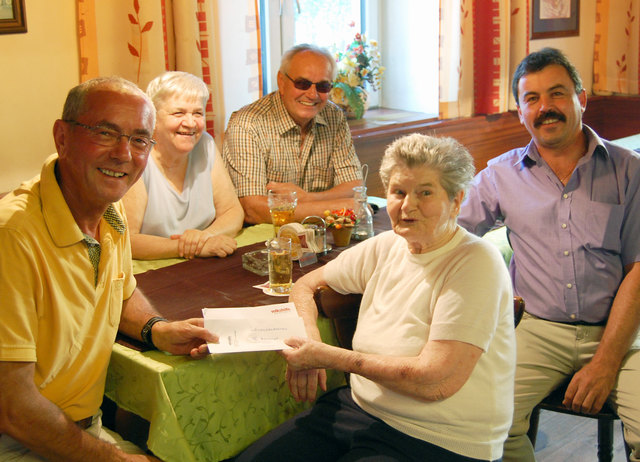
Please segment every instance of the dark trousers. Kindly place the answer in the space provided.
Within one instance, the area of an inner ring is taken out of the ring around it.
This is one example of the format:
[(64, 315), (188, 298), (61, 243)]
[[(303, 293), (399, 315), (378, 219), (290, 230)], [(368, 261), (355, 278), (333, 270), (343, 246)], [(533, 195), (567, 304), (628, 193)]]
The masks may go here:
[(313, 407), (281, 425), (261, 438), (234, 459), (237, 462), (274, 462), (278, 461), (323, 462), (379, 461), (384, 462), (414, 461), (453, 462), (470, 462), (479, 460), (462, 456), (421, 440), (409, 436), (391, 427), (379, 419), (365, 412), (352, 400), (350, 388), (339, 388), (322, 396)]

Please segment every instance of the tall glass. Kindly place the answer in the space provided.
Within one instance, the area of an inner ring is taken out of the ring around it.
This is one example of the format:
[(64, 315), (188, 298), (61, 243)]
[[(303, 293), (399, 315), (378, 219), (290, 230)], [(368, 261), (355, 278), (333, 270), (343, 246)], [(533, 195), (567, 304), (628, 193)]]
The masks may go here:
[(294, 213), (297, 205), (297, 192), (277, 193), (268, 190), (268, 204), (274, 228), (275, 234), (277, 236), (279, 230), (282, 225), (293, 222)]
[(271, 291), (281, 294), (289, 294), (292, 284), (292, 271), (291, 238), (273, 238), (266, 242), (268, 253), (269, 283)]

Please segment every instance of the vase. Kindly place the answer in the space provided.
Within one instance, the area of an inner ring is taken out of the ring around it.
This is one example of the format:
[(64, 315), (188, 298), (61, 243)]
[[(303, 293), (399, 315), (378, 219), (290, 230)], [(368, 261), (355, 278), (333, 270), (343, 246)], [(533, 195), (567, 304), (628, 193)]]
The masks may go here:
[(353, 227), (342, 226), (340, 229), (334, 227), (330, 228), (333, 238), (334, 246), (339, 247), (344, 247), (349, 245), (351, 237), (353, 231)]
[(364, 88), (360, 87), (360, 90), (358, 94), (363, 103), (362, 114), (358, 116), (356, 108), (352, 107), (347, 101), (346, 98), (339, 96), (334, 97), (332, 93), (332, 100), (336, 105), (342, 109), (345, 114), (346, 118), (352, 120), (357, 119), (361, 119), (369, 106), (368, 99), (368, 94)]

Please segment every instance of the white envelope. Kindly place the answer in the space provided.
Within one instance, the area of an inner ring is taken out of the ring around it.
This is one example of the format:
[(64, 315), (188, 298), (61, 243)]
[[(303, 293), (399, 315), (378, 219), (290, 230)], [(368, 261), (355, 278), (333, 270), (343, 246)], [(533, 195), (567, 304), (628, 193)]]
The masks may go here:
[(284, 339), (291, 337), (307, 338), (303, 320), (298, 315), (292, 302), (269, 305), (256, 307), (220, 308), (204, 308), (203, 313), (205, 328), (219, 336), (219, 343), (208, 343), (209, 353), (223, 353), (279, 350), (291, 348), (284, 343)]

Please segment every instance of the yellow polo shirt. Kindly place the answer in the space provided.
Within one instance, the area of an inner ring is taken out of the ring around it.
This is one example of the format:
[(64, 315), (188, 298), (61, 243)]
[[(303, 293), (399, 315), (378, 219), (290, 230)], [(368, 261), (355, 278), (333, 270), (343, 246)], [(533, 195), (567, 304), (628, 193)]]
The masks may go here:
[[(0, 361), (36, 362), (34, 381), (43, 395), (58, 406), (74, 421), (96, 414), (102, 401), (107, 368), (120, 319), (123, 300), (131, 297), (136, 285), (132, 270), (129, 236), (126, 226), (119, 227), (120, 232), (103, 218), (100, 225), (100, 240), (101, 254), (97, 282), (82, 232), (75, 222), (55, 178), (54, 168), (58, 156), (54, 154), (47, 159), (39, 176), (23, 184), (0, 201)], [(125, 226), (124, 206), (115, 202), (113, 210)]]

